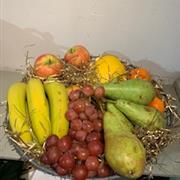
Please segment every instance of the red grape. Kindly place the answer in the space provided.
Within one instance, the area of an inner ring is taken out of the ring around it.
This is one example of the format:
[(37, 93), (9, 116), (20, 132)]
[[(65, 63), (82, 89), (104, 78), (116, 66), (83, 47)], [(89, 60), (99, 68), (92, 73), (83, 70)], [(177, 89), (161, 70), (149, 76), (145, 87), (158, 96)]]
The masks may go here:
[(85, 100), (81, 98), (81, 99), (76, 100), (74, 103), (74, 104), (73, 108), (75, 112), (80, 113), (80, 112), (84, 112), (85, 108)]
[(93, 132), (89, 134), (88, 134), (86, 138), (86, 141), (89, 142), (95, 140), (100, 140), (101, 135), (99, 135), (101, 134), (97, 132)]
[(87, 96), (91, 96), (94, 95), (94, 90), (92, 86), (90, 85), (86, 85), (82, 88), (82, 92)]
[(80, 143), (83, 148), (87, 148), (87, 143), (84, 141), (80, 142)]
[(75, 180), (85, 180), (88, 174), (88, 171), (86, 167), (84, 166), (86, 165), (81, 164), (83, 165), (77, 165), (73, 168), (72, 173), (73, 176)]
[(74, 179), (79, 180), (83, 180), (87, 178), (92, 178), (98, 175), (101, 177), (109, 176), (110, 172), (110, 168), (106, 165), (100, 165), (98, 158), (99, 155), (102, 155), (104, 148), (102, 141), (101, 136), (103, 136), (102, 132), (103, 126), (103, 112), (96, 107), (91, 101), (90, 95), (94, 98), (100, 99), (104, 97), (105, 92), (103, 87), (99, 87), (94, 90), (93, 86), (89, 85), (85, 85), (81, 90), (74, 90), (70, 92), (69, 97), (68, 111), (66, 113), (66, 117), (70, 122), (70, 127), (68, 135), (65, 136), (60, 139), (55, 135), (53, 135), (47, 138), (45, 146), (47, 151), (41, 157), (41, 162), (48, 164), (56, 171), (58, 175), (62, 176), (71, 173)]
[(86, 159), (85, 164), (86, 168), (90, 171), (97, 171), (99, 167), (99, 162), (96, 156), (90, 156)]
[(47, 157), (49, 161), (49, 164), (53, 164), (56, 163), (61, 155), (62, 152), (55, 146), (53, 146), (49, 147), (49, 149), (47, 151)]
[(73, 109), (74, 105), (74, 101), (70, 101), (68, 104), (68, 108), (71, 109)]
[(68, 170), (65, 169), (58, 165), (55, 169), (58, 175), (63, 176), (68, 174)]
[(72, 101), (74, 101), (80, 98), (81, 91), (77, 89), (78, 90), (75, 90), (71, 91), (69, 95), (69, 99)]
[(87, 99), (85, 99), (85, 107), (92, 106), (93, 108), (93, 106), (89, 100)]
[(85, 113), (88, 117), (92, 116), (93, 113), (94, 115), (95, 109), (93, 106), (87, 106), (85, 109)]
[(81, 160), (86, 160), (89, 155), (89, 150), (87, 148), (83, 148), (81, 147), (77, 152), (76, 154), (78, 159)]
[(102, 166), (100, 165), (98, 169), (98, 176), (101, 177), (106, 177), (110, 175), (110, 170), (109, 166), (108, 166), (104, 164)]
[(72, 141), (70, 137), (70, 136), (67, 135), (63, 137), (57, 141), (57, 147), (58, 147), (60, 151), (64, 152), (68, 151), (71, 147), (72, 143)]
[(56, 145), (56, 144), (58, 140), (59, 139), (57, 135), (52, 135), (50, 136), (46, 139), (45, 146), (47, 150), (50, 146), (52, 146)]
[(98, 117), (99, 119), (103, 119), (103, 112), (100, 110), (98, 110)]
[(78, 131), (76, 130), (81, 130), (82, 126), (82, 121), (79, 119), (74, 119), (71, 123), (71, 129), (75, 130)]
[(76, 138), (76, 140), (80, 141), (84, 141), (86, 139), (87, 133), (87, 132), (83, 130), (78, 130), (80, 131), (77, 131), (75, 136)]
[(78, 114), (72, 109), (69, 109), (66, 113), (66, 117), (69, 121), (73, 121), (71, 120), (78, 118)]
[(75, 164), (75, 161), (73, 156), (71, 156), (73, 155), (68, 152), (64, 153), (66, 154), (62, 154), (64, 155), (60, 158), (59, 159), (58, 163), (60, 164), (58, 165), (67, 170), (72, 170)]
[(78, 142), (73, 142), (71, 149), (71, 151), (74, 155), (75, 154), (80, 150), (81, 147), (82, 149), (82, 145)]
[(105, 95), (105, 91), (104, 87), (98, 87), (96, 88), (94, 93), (96, 98), (99, 99), (103, 98)]
[(97, 171), (88, 171), (88, 176), (86, 177), (90, 178), (95, 177), (97, 175)]
[(102, 120), (98, 119), (93, 121), (94, 129), (94, 130), (98, 132), (102, 130), (103, 128), (103, 124)]
[(87, 119), (87, 117), (85, 113), (84, 112), (80, 112), (82, 113), (79, 113), (79, 117), (82, 121), (83, 120)]
[(49, 161), (47, 154), (47, 152), (45, 152), (41, 155), (40, 160), (41, 162), (45, 164), (50, 164)]
[(54, 169), (58, 168), (57, 167), (58, 165), (59, 167), (58, 162), (57, 162), (53, 164), (51, 164), (51, 167)]
[(100, 141), (96, 140), (94, 141), (92, 141), (88, 143), (88, 148), (90, 152), (91, 155), (97, 156), (102, 154), (103, 153), (103, 149), (104, 147), (102, 143)]
[(97, 119), (98, 117), (98, 112), (95, 110), (93, 114), (89, 117), (89, 121), (90, 119), (92, 121)]
[(91, 122), (87, 120), (84, 120), (82, 126), (83, 130), (84, 130), (89, 133), (94, 130), (94, 124)]
[(70, 128), (68, 133), (71, 138), (75, 138), (76, 132), (76, 131)]

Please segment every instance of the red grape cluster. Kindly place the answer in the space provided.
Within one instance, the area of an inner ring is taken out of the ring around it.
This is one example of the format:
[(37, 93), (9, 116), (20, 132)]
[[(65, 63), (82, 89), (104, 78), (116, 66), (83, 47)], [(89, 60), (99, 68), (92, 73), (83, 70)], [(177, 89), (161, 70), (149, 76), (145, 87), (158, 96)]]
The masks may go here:
[(46, 141), (45, 148), (46, 150), (42, 156), (41, 159), (42, 162), (49, 165), (54, 168), (58, 175), (65, 175), (72, 174), (73, 178), (79, 180), (83, 180), (89, 177), (93, 177), (97, 176), (100, 177), (104, 177), (109, 176), (111, 171), (108, 165), (104, 162), (103, 155), (104, 151), (103, 130), (103, 121), (102, 123), (103, 116), (103, 112), (96, 107), (91, 101), (92, 97), (99, 99), (103, 98), (104, 94), (104, 88), (98, 86), (95, 90), (91, 85), (86, 85), (81, 89), (71, 91), (69, 95), (69, 107), (66, 116), (70, 123), (69, 135), (65, 136), (60, 139), (56, 135), (51, 135)]

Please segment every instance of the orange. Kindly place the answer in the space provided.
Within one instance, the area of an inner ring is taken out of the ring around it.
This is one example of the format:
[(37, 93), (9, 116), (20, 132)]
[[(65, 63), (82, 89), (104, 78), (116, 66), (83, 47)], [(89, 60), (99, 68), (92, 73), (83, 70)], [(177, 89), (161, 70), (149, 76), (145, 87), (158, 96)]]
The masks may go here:
[(136, 69), (132, 69), (130, 72), (130, 77), (128, 78), (133, 79), (140, 78), (144, 80), (151, 80), (151, 77), (149, 72), (147, 72), (149, 71), (143, 68), (134, 68)]
[(160, 98), (156, 97), (149, 103), (149, 106), (156, 108), (158, 110), (163, 113), (165, 110), (165, 104), (164, 103)]

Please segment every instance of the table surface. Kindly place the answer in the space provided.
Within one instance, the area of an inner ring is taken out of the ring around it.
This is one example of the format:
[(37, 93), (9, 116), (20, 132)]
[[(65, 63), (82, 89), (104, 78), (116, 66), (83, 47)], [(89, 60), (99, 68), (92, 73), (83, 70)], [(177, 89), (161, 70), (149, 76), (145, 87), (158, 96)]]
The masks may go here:
[[(153, 175), (156, 176), (172, 176), (170, 177), (179, 176), (180, 178), (180, 143), (176, 143), (178, 144), (173, 144), (164, 149), (159, 155), (157, 163), (153, 167)], [(13, 147), (9, 142), (7, 136), (4, 131), (4, 129), (2, 125), (4, 121), (5, 117), (5, 114), (1, 114), (4, 112), (5, 108), (6, 107), (0, 106), (0, 115), (1, 113), (0, 120), (0, 158), (3, 159), (14, 159), (16, 160), (20, 158), (20, 157), (16, 152)], [(6, 100), (6, 96), (8, 88), (11, 84), (15, 82), (20, 80), (22, 77), (21, 73), (5, 71), (0, 71), (0, 102)], [(172, 85), (168, 85), (166, 86), (165, 87), (165, 91), (171, 94), (176, 98), (177, 98), (176, 92), (175, 91)], [(180, 112), (180, 103), (177, 99), (176, 103), (178, 108), (179, 114)], [(180, 128), (176, 130), (180, 133)]]

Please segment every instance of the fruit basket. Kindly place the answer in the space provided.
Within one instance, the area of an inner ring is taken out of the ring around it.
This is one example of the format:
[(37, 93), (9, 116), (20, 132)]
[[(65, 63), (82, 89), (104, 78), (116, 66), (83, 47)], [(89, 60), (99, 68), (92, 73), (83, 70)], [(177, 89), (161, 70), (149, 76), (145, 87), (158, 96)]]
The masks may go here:
[[(179, 134), (175, 134), (171, 131), (180, 118), (176, 111), (174, 104), (175, 99), (169, 94), (165, 93), (161, 80), (153, 78), (147, 69), (137, 67), (126, 60), (122, 60), (115, 56), (109, 54), (96, 57), (90, 56), (88, 50), (82, 46), (75, 46), (68, 50), (63, 59), (51, 54), (42, 55), (35, 59), (34, 67), (29, 61), (28, 53), (26, 59), (26, 68), (24, 78), (18, 83), (12, 85), (8, 92), (7, 107), (5, 125), (5, 131), (8, 135), (10, 142), (15, 148), (20, 155), (22, 160), (29, 162), (36, 168), (51, 175), (67, 177), (74, 177), (75, 179), (96, 178), (114, 178), (118, 176), (124, 176), (130, 178), (137, 178), (143, 175), (146, 164), (152, 167), (160, 152), (171, 143), (179, 141)], [(151, 167), (147, 173), (151, 175)], [(122, 160), (116, 161), (116, 157)], [(132, 167), (128, 165), (131, 161)], [(114, 166), (119, 163), (119, 167)]]

